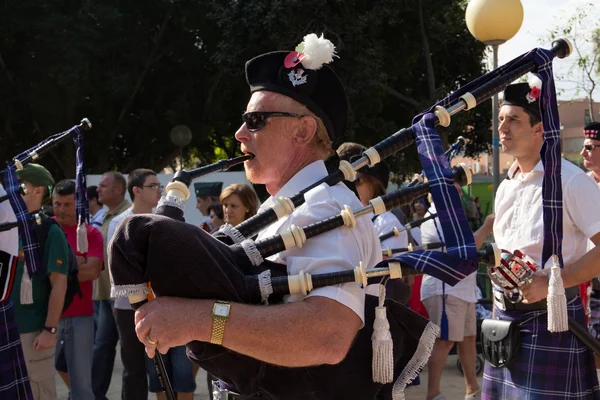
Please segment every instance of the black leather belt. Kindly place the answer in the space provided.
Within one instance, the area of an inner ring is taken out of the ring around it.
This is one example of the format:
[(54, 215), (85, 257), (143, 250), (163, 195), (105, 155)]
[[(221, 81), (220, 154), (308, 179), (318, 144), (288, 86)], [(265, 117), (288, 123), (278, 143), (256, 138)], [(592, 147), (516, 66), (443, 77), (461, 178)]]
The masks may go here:
[[(507, 297), (502, 294), (498, 292), (494, 292), (494, 296), (497, 302), (503, 302), (504, 307), (500, 304), (498, 304), (499, 308), (506, 310), (519, 310), (523, 311), (546, 310), (547, 308), (547, 303), (546, 298), (540, 301), (535, 303), (527, 304), (520, 302), (516, 303), (512, 303)], [(579, 295), (579, 288), (576, 286), (565, 289), (565, 293), (568, 302)]]

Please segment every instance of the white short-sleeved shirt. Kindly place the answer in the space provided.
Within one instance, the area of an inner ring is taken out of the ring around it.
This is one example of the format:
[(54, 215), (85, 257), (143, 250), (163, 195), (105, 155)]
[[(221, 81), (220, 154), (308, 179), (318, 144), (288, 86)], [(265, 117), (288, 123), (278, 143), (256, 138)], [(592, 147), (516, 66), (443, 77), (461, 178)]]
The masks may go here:
[[(307, 240), (302, 248), (292, 248), (267, 258), (272, 261), (287, 265), (288, 274), (297, 274), (302, 270), (312, 274), (348, 270), (352, 270), (362, 261), (368, 269), (382, 260), (379, 240), (369, 216), (365, 215), (357, 219), (357, 225), (353, 228), (341, 227)], [(266, 238), (288, 229), (291, 224), (302, 227), (338, 214), (346, 204), (353, 209), (363, 207), (357, 197), (342, 183), (332, 186), (322, 184), (305, 194), (305, 203), (299, 207), (289, 216), (271, 225), (259, 233), (258, 239)], [(277, 194), (267, 199), (258, 212), (274, 205), (274, 198), (289, 197), (328, 175), (323, 161), (316, 161), (302, 169), (283, 186)], [(339, 285), (314, 289), (308, 296), (322, 296), (338, 301), (351, 309), (364, 321), (364, 310), (365, 292), (356, 282)], [(301, 301), (304, 297), (299, 295), (288, 296), (287, 302)]]
[[(14, 228), (0, 233), (0, 250), (5, 252), (14, 256), (18, 255), (18, 249), (19, 245), (18, 240), (18, 228)], [(0, 203), (0, 223), (15, 222), (16, 220), (16, 216), (9, 201), (7, 200)], [(2, 185), (0, 185), (0, 196), (6, 195), (6, 192)]]
[[(594, 180), (599, 187), (600, 189), (600, 182), (597, 182), (594, 177), (593, 171), (590, 171), (586, 174), (589, 176)], [(588, 251), (595, 247), (594, 243), (590, 240), (588, 240), (588, 244), (587, 249)]]
[[(520, 250), (541, 266), (544, 234), (542, 201), (543, 166), (541, 160), (529, 174), (524, 175), (519, 172), (517, 162), (513, 163), (508, 173), (508, 179), (504, 180), (499, 187), (495, 201), (494, 237), (498, 247), (509, 251)], [(573, 164), (563, 159), (562, 164), (563, 220), (563, 230), (562, 253), (565, 266), (571, 264), (586, 253), (588, 239), (600, 231), (600, 189), (594, 180)]]
[[(388, 211), (377, 216), (377, 217), (373, 222), (377, 236), (379, 237), (390, 232), (395, 228), (400, 229), (398, 230), (404, 229), (396, 216), (392, 212)], [(405, 230), (400, 232), (400, 236), (393, 236), (381, 242), (381, 249), (389, 248), (391, 249), (398, 248), (408, 248), (408, 235)]]
[[(124, 220), (127, 217), (133, 214), (132, 208), (127, 209), (127, 210), (120, 214), (110, 221), (106, 241), (107, 239), (107, 249), (113, 237), (120, 222)], [(129, 300), (127, 296), (115, 298), (114, 308), (124, 310), (132, 310)], [(112, 284), (112, 277), (111, 279), (111, 286)]]
[[(450, 295), (461, 299), (466, 302), (477, 303), (476, 272), (474, 272), (453, 286), (447, 285), (437, 278), (427, 275), (423, 276), (421, 287), (421, 300), (434, 296), (443, 294)], [(439, 218), (426, 221), (421, 225), (421, 234), (422, 244), (440, 242), (444, 242), (444, 236), (441, 228)], [(426, 216), (436, 212), (435, 206), (432, 204)], [(439, 230), (439, 236), (436, 228), (436, 223)]]
[(419, 246), (422, 245), (422, 236), (420, 227), (416, 227), (411, 229), (411, 234), (414, 240)]
[(102, 225), (107, 209), (108, 208), (104, 207), (100, 209), (94, 215), (90, 217), (90, 224), (97, 228), (101, 230)]

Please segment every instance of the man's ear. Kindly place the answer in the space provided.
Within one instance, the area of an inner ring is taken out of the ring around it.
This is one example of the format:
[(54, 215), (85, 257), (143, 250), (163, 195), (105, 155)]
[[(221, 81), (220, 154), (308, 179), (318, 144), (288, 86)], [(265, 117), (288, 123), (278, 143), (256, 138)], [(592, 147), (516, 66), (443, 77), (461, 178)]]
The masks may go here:
[(533, 128), (534, 132), (534, 135), (541, 137), (543, 140), (544, 136), (544, 133), (543, 126), (542, 122), (538, 122), (540, 123), (535, 124)]
[[(134, 186), (132, 190), (134, 194), (134, 197), (140, 194), (141, 188), (140, 188), (136, 186)], [(131, 199), (132, 202), (135, 199)]]
[(315, 119), (309, 116), (301, 117), (298, 125), (293, 136), (293, 141), (294, 145), (301, 146), (305, 146), (309, 144), (313, 139), (316, 134), (317, 124)]

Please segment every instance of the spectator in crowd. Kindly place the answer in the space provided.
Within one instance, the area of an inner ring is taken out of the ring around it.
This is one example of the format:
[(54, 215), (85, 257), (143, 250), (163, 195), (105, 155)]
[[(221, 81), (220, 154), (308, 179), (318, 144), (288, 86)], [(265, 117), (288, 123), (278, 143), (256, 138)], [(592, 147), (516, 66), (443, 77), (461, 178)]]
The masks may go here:
[(208, 208), (213, 204), (218, 204), (223, 182), (196, 182), (194, 185), (196, 197), (196, 207), (200, 212), (202, 214), (203, 218), (200, 224), (201, 228), (210, 233), (213, 229), (210, 224), (210, 218)]
[[(68, 244), (65, 235), (57, 224), (45, 223), (41, 226), (46, 229), (44, 246), (41, 250), (42, 262), (45, 273), (30, 276), (25, 261), (22, 243), (19, 243), (19, 255), (13, 289), (11, 295), (32, 390), (34, 400), (56, 400), (56, 389), (54, 359), (60, 315), (62, 311), (67, 287), (68, 259)], [(42, 201), (49, 195), (49, 186), (54, 185), (54, 178), (42, 165), (31, 163), (17, 171), (18, 179), (27, 187), (27, 194), (22, 196), (28, 211), (34, 213), (41, 209)]]
[(102, 224), (106, 211), (106, 209), (102, 203), (98, 200), (97, 186), (93, 185), (87, 187), (87, 192), (89, 207), (90, 220), (90, 224), (100, 230), (102, 226)]
[(465, 212), (470, 226), (473, 231), (477, 230), (479, 226), (479, 214), (473, 197), (468, 196), (465, 206)]
[[(466, 389), (465, 399), (480, 399), (480, 387), (476, 377), (476, 314), (475, 305), (477, 301), (476, 292), (476, 271), (453, 286), (447, 285), (438, 279), (427, 275), (423, 277), (421, 288), (421, 299), (431, 320), (441, 328), (440, 338), (436, 340), (433, 351), (428, 363), (428, 388), (426, 400), (447, 400), (441, 392), (440, 383), (447, 357), (454, 344), (457, 343), (457, 350), (464, 374)], [(424, 222), (421, 226), (423, 244), (438, 242), (445, 242), (439, 220), (435, 219)], [(484, 225), (473, 234), (477, 248), (481, 247), (485, 238), (493, 229), (493, 214), (486, 219)], [(435, 204), (429, 208), (429, 213), (435, 213)]]
[[(110, 296), (110, 281), (108, 269), (106, 264), (94, 285), (94, 299), (98, 314), (98, 322), (94, 345), (92, 373), (92, 383), (96, 400), (107, 400), (106, 394), (110, 385), (116, 352), (116, 346), (119, 338), (113, 314), (113, 302)], [(105, 205), (107, 209), (102, 225), (102, 233), (104, 241), (104, 259), (108, 260), (106, 253), (108, 244), (107, 239), (109, 224), (117, 216), (129, 208), (131, 204), (125, 199), (125, 195), (127, 183), (125, 178), (120, 172), (110, 171), (102, 175), (97, 189), (99, 202)]]
[(224, 224), (223, 206), (219, 203), (215, 203), (210, 205), (208, 209), (209, 213), (210, 220), (210, 224), (212, 228), (212, 230), (210, 233), (216, 232), (220, 226)]
[(252, 187), (246, 184), (232, 184), (224, 189), (220, 196), (220, 200), (223, 207), (223, 213), (225, 218), (225, 222), (233, 226), (235, 226), (252, 216), (256, 214), (259, 204), (259, 199)]
[[(120, 349), (123, 366), (121, 400), (146, 400), (148, 396), (148, 385), (146, 364), (147, 358), (144, 350), (144, 346), (137, 338), (135, 331), (134, 316), (135, 312), (131, 306), (127, 297), (116, 297), (114, 304), (114, 314), (121, 343)], [(129, 174), (127, 180), (127, 190), (133, 202), (132, 206), (117, 216), (110, 222), (106, 240), (110, 244), (117, 227), (126, 217), (136, 214), (151, 213), (158, 203), (162, 194), (163, 188), (159, 181), (155, 172), (149, 169), (136, 169)]]
[(55, 219), (66, 234), (68, 244), (72, 247), (76, 255), (78, 267), (78, 278), (82, 296), (74, 296), (71, 304), (61, 315), (57, 339), (55, 363), (56, 369), (70, 391), (70, 399), (93, 399), (92, 380), (92, 361), (94, 341), (94, 309), (92, 300), (93, 282), (99, 275), (103, 264), (103, 239), (100, 230), (90, 225), (86, 225), (88, 248), (86, 253), (77, 252), (76, 187), (75, 180), (62, 180), (53, 189), (52, 203), (55, 213)]

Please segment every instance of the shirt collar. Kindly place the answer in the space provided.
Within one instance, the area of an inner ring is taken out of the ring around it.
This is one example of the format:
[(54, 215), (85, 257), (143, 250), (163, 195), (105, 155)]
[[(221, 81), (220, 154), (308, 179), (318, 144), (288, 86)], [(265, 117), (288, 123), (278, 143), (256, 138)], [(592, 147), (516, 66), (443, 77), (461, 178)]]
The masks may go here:
[(261, 209), (274, 205), (274, 199), (281, 197), (290, 197), (328, 175), (328, 173), (323, 160), (318, 160), (306, 166), (295, 174), (276, 194), (270, 197), (262, 204)]
[(112, 212), (107, 210), (106, 215), (105, 213), (105, 218), (108, 218), (117, 214), (119, 214), (129, 207), (130, 207), (130, 204), (128, 200), (124, 199)]
[[(509, 169), (507, 175), (510, 180), (514, 179), (517, 173), (520, 171), (518, 162), (515, 160)], [(533, 169), (527, 176), (527, 177), (531, 176), (535, 173), (544, 171), (543, 166), (543, 165), (541, 158)]]

